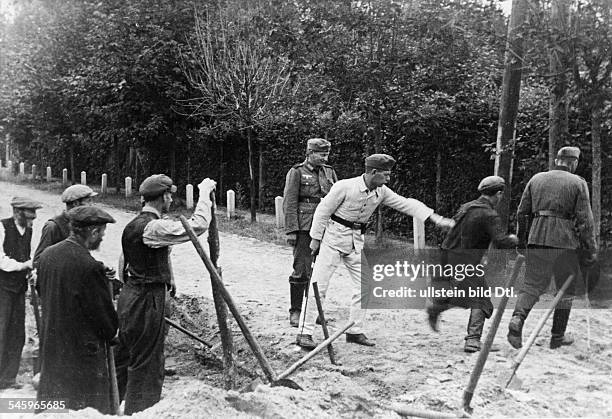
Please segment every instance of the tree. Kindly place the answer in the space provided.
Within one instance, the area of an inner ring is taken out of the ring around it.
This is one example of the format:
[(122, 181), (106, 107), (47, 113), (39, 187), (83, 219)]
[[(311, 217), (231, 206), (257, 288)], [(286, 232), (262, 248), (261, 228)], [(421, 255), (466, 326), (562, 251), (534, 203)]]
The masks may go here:
[(216, 126), (236, 125), (240, 131), (245, 133), (248, 147), (248, 161), (250, 181), (250, 201), (251, 223), (256, 221), (255, 151), (256, 137), (256, 129), (266, 126), (274, 117), (275, 105), (282, 95), (289, 93), (290, 65), (287, 58), (269, 55), (265, 36), (254, 24), (254, 20), (257, 16), (254, 10), (244, 10), (244, 14), (236, 12), (235, 5), (218, 10), (218, 19), (214, 22), (208, 14), (196, 15), (195, 28), (195, 40), (184, 54), (184, 67), (185, 74), (191, 85), (198, 93), (198, 97), (189, 102), (192, 116), (212, 118)]

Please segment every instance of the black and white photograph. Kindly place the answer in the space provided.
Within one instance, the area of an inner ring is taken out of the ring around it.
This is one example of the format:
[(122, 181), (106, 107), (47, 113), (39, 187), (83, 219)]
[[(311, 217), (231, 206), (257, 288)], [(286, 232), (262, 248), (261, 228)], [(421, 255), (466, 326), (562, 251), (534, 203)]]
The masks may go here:
[(0, 418), (96, 418), (132, 415), (137, 418), (610, 418), (612, 409), (612, 0), (0, 0)]

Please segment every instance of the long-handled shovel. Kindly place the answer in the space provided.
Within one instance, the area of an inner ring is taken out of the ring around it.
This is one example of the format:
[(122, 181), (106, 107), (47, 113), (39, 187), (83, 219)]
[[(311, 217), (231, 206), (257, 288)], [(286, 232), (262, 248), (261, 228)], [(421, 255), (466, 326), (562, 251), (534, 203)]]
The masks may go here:
[(298, 384), (289, 379), (278, 379), (261, 348), (249, 329), (244, 319), (240, 313), (233, 299), (223, 283), (218, 273), (209, 257), (200, 244), (193, 229), (184, 216), (180, 216), (180, 220), (189, 236), (191, 241), (210, 274), (211, 280), (215, 282), (220, 293), (239, 326), (242, 332), (265, 375), (272, 385), (279, 385), (295, 389), (302, 389)]
[(213, 345), (209, 342), (203, 339), (196, 335), (192, 332), (184, 328), (179, 324), (166, 317), (165, 320), (167, 324), (173, 327), (182, 332), (188, 336), (194, 339), (203, 344), (209, 348), (211, 348)]
[(557, 293), (550, 306), (541, 318), (529, 337), (526, 343), (514, 359), (511, 367), (511, 371), (508, 379), (506, 380), (504, 388), (507, 388), (510, 384), (515, 375), (517, 370), (521, 364), (530, 348), (534, 344), (535, 340), (553, 311), (554, 311), (558, 303), (573, 280), (576, 277), (572, 274), (567, 279)]
[[(32, 307), (35, 320), (36, 329), (39, 342), (39, 347), (40, 349), (41, 329), (40, 324), (41, 320), (40, 315), (38, 297), (34, 283), (30, 282), (30, 290), (31, 296), (30, 303)], [(40, 352), (35, 360), (33, 367), (33, 374), (35, 375), (40, 372)], [(28, 281), (30, 281), (30, 277), (28, 277)]]
[[(470, 405), (474, 392), (487, 359), (501, 320), (509, 298), (507, 292), (501, 299), (493, 319), (483, 346), (479, 354), (477, 361), (471, 374), (469, 382), (463, 394), (463, 408), (466, 412), (471, 413), (472, 409)], [(519, 255), (515, 262), (512, 273), (505, 286), (509, 289), (514, 286), (520, 270), (525, 260), (524, 255)]]
[[(118, 385), (116, 373), (116, 368), (114, 354), (113, 350), (111, 345), (107, 344), (106, 347), (107, 362), (111, 385), (111, 405), (112, 411), (116, 413), (116, 415), (121, 415)], [(113, 289), (112, 282), (110, 280), (108, 284), (109, 294), (112, 301), (113, 298)]]

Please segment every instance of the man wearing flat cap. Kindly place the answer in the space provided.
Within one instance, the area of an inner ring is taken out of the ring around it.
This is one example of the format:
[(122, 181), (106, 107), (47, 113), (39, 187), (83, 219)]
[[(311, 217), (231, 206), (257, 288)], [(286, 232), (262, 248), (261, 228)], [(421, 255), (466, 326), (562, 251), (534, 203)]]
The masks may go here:
[(293, 245), (293, 271), (289, 278), (290, 290), (290, 325), (294, 327), (298, 326), (304, 293), (307, 289), (311, 272), (312, 257), (310, 247), (310, 230), (315, 209), (323, 197), (329, 192), (331, 187), (338, 179), (334, 169), (327, 164), (331, 145), (329, 141), (319, 138), (308, 139), (307, 145), (306, 160), (293, 166), (286, 175), (283, 206), (288, 244)]
[[(365, 158), (365, 173), (360, 176), (336, 182), (317, 208), (314, 215), (310, 232), (311, 240), (311, 250), (318, 255), (313, 269), (311, 282), (317, 282), (322, 300), (324, 301), (330, 279), (338, 265), (342, 263), (347, 267), (352, 281), (352, 299), (350, 309), (350, 320), (355, 322), (354, 326), (347, 331), (346, 341), (367, 346), (375, 345), (364, 334), (365, 310), (361, 308), (361, 253), (364, 243), (365, 227), (371, 215), (380, 204), (385, 205), (405, 214), (424, 221), (428, 219), (440, 228), (451, 228), (454, 222), (434, 213), (434, 210), (417, 200), (400, 196), (387, 187), (395, 160), (387, 154), (375, 154)], [(306, 349), (312, 349), (316, 346), (312, 338), (317, 308), (313, 293), (308, 293), (307, 310), (302, 310), (296, 344)]]
[(67, 238), (70, 234), (69, 221), (67, 216), (67, 212), (76, 207), (84, 205), (90, 205), (93, 197), (97, 195), (92, 189), (85, 185), (76, 184), (68, 187), (63, 192), (61, 196), (62, 203), (65, 203), (65, 210), (60, 214), (48, 220), (43, 226), (40, 241), (32, 259), (36, 268), (39, 256), (46, 248)]
[[(144, 205), (140, 213), (126, 225), (122, 235), (122, 247), (124, 258), (124, 276), (125, 284), (118, 299), (119, 331), (119, 344), (117, 348), (117, 375), (120, 397), (125, 400), (125, 414), (129, 415), (146, 409), (159, 401), (164, 379), (164, 356), (166, 293), (174, 291), (169, 253), (169, 246), (189, 241), (189, 237), (180, 221), (161, 218), (169, 210), (176, 187), (168, 176), (159, 174), (146, 178), (140, 186), (139, 191), (144, 200)], [(209, 196), (217, 184), (208, 178), (199, 183), (199, 200), (189, 222), (198, 236), (206, 231), (210, 223), (212, 202)]]
[(0, 389), (12, 387), (17, 388), (22, 387), (16, 380), (22, 351), (25, 341), (25, 292), (27, 288), (27, 274), (32, 269), (31, 250), (32, 227), (36, 214), (36, 210), (42, 207), (42, 204), (27, 197), (15, 197), (9, 202), (13, 209), (13, 217), (0, 220)]
[(37, 396), (38, 401), (63, 400), (67, 409), (76, 410), (92, 407), (105, 414), (112, 414), (110, 386), (110, 373), (107, 363), (107, 352), (118, 328), (118, 320), (109, 291), (108, 282), (103, 264), (92, 257), (89, 251), (98, 249), (104, 237), (107, 223), (115, 223), (113, 217), (102, 209), (92, 206), (78, 206), (66, 212), (71, 230), (68, 238), (45, 249), (40, 256), (38, 283), (44, 311), (41, 341), (41, 373)]
[[(481, 262), (483, 255), (492, 243), (498, 248), (514, 248), (518, 243), (517, 237), (512, 234), (508, 235), (504, 230), (499, 215), (495, 209), (502, 198), (505, 187), (505, 180), (498, 176), (488, 176), (483, 179), (478, 186), (478, 192), (482, 195), (477, 199), (463, 204), (453, 218), (455, 225), (448, 232), (441, 246), (441, 266), (449, 265), (478, 266)], [(464, 347), (465, 352), (472, 353), (480, 350), (481, 345), (480, 341), (484, 326), (485, 320), (491, 317), (493, 310), (492, 301), (487, 297), (479, 298), (435, 298), (429, 304), (427, 310), (430, 325), (434, 331), (438, 331), (438, 318), (442, 312), (454, 306), (464, 307), (470, 309), (470, 313)], [(451, 289), (455, 288), (465, 290), (468, 296), (468, 290), (485, 289), (489, 287), (483, 275), (475, 274), (459, 278), (433, 278), (431, 286)]]
[[(595, 238), (593, 214), (591, 208), (588, 187), (584, 179), (574, 174), (579, 163), (580, 151), (577, 147), (563, 147), (558, 152), (554, 168), (546, 172), (537, 173), (528, 182), (521, 198), (517, 213), (517, 232), (520, 248), (527, 248), (525, 281), (521, 286), (511, 321), (509, 325), (508, 340), (513, 347), (518, 348), (522, 347), (522, 331), (524, 323), (531, 310), (548, 287), (552, 276), (560, 264), (559, 258), (566, 260), (579, 258), (570, 255), (580, 248), (587, 255), (584, 259), (585, 266), (596, 262), (597, 246)], [(573, 343), (573, 338), (565, 335), (572, 304), (573, 283), (555, 308), (551, 333), (550, 348), (554, 349)], [(555, 273), (555, 284), (558, 290), (570, 274), (570, 269), (563, 274)], [(580, 269), (577, 262), (573, 268), (576, 278), (574, 282), (580, 280)]]

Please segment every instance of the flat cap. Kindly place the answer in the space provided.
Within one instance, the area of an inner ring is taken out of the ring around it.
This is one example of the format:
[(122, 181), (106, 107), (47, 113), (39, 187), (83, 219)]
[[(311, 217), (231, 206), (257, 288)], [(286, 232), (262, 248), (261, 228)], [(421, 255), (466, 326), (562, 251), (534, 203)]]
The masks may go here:
[(557, 156), (559, 158), (572, 158), (579, 159), (580, 155), (580, 149), (577, 147), (565, 146), (567, 147), (563, 147), (558, 151)]
[(115, 219), (110, 214), (98, 207), (94, 206), (80, 206), (72, 209), (67, 212), (67, 215), (73, 225), (79, 227), (83, 227), (93, 225), (100, 225), (110, 223), (115, 223)]
[(99, 195), (89, 187), (85, 185), (77, 184), (67, 187), (63, 192), (61, 196), (62, 202), (66, 203), (75, 201), (81, 199), (91, 197)]
[(43, 207), (42, 203), (31, 199), (32, 198), (16, 196), (11, 199), (10, 204), (13, 208), (26, 209), (31, 209), (35, 210)]
[(483, 192), (487, 190), (496, 189), (505, 187), (505, 181), (502, 177), (498, 176), (489, 176), (482, 179), (478, 186), (478, 191)]
[(372, 154), (365, 159), (365, 166), (368, 167), (377, 169), (382, 170), (391, 170), (395, 163), (395, 159), (389, 155), (385, 154)]
[(331, 143), (327, 140), (320, 138), (312, 138), (307, 141), (307, 151), (324, 152), (329, 152), (329, 151), (331, 147)]
[(156, 174), (146, 178), (141, 184), (139, 188), (139, 192), (143, 197), (148, 198), (155, 198), (167, 192), (175, 193), (177, 189), (173, 182), (171, 178), (163, 174)]

